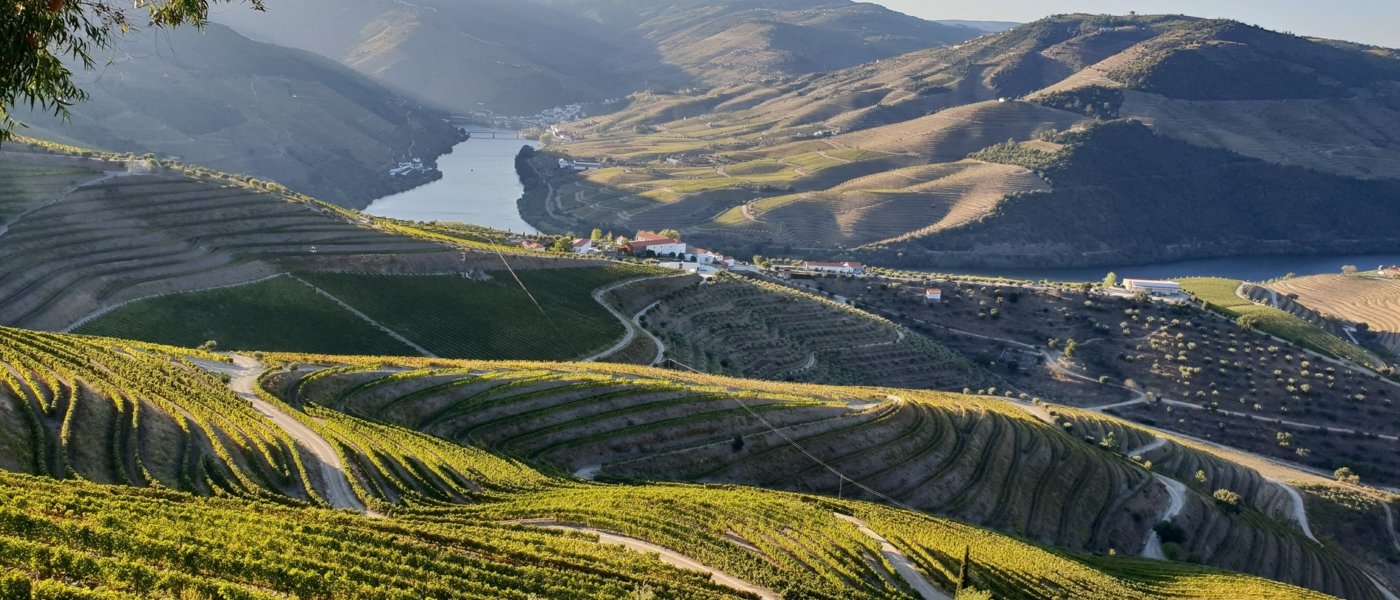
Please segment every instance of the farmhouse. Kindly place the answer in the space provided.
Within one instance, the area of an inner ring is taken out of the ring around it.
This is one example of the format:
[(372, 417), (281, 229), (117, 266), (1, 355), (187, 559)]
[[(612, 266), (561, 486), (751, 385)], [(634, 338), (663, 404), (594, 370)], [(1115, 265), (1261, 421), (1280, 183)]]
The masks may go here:
[(925, 300), (929, 302), (940, 302), (942, 297), (942, 291), (938, 288), (927, 288), (925, 292)]
[(528, 250), (542, 252), (547, 249), (545, 245), (539, 242), (527, 240), (521, 243), (522, 248)]
[(1123, 287), (1130, 292), (1140, 293), (1144, 293), (1155, 296), (1160, 296), (1169, 297), (1181, 295), (1182, 291), (1180, 284), (1172, 281), (1159, 280), (1125, 279), (1123, 282)]
[(1381, 267), (1378, 269), (1380, 276), (1395, 279), (1400, 279), (1400, 266), (1393, 265), (1389, 267)]
[(725, 257), (721, 254), (702, 248), (696, 247), (690, 249), (685, 258), (701, 264), (709, 264), (722, 263)]
[(805, 268), (810, 271), (851, 275), (863, 274), (864, 270), (863, 264), (858, 262), (813, 262), (809, 261), (805, 263)]
[(635, 255), (642, 255), (649, 251), (659, 256), (670, 255), (683, 256), (689, 253), (689, 246), (684, 242), (666, 237), (650, 231), (642, 231), (637, 233), (634, 239), (626, 243), (623, 247), (625, 251)]
[(581, 238), (577, 238), (572, 241), (572, 252), (579, 254), (585, 254), (593, 251), (593, 243), (591, 239)]

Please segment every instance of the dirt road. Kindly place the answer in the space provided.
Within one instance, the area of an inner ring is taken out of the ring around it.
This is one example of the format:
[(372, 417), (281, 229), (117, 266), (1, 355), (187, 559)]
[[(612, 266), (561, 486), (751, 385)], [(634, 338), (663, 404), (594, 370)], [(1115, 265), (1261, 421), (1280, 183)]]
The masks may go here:
[(321, 491), (327, 502), (336, 508), (366, 513), (366, 507), (359, 500), (350, 485), (341, 458), (327, 440), (298, 420), (271, 403), (261, 398), (254, 392), (258, 377), (264, 372), (263, 365), (251, 357), (233, 354), (233, 365), (200, 361), (199, 365), (209, 370), (228, 374), (230, 378), (229, 387), (258, 411), (283, 430), (316, 459), (315, 463), (307, 463), (308, 468), (318, 468), (326, 489)]
[[(1163, 485), (1168, 493), (1170, 501), (1168, 506), (1159, 519), (1159, 522), (1169, 522), (1176, 518), (1184, 508), (1187, 489), (1185, 485), (1180, 482), (1162, 475), (1154, 473), (1154, 478)], [(1166, 560), (1159, 534), (1155, 530), (1151, 530), (1141, 556), (1148, 558)], [(1158, 438), (1164, 443), (1166, 439)]]
[(765, 600), (781, 600), (781, 595), (771, 590), (753, 584), (732, 575), (707, 566), (694, 559), (661, 546), (639, 539), (578, 525), (557, 523), (545, 521), (527, 522), (521, 524), (550, 529), (585, 532), (596, 535), (600, 544), (619, 545), (638, 552), (657, 554), (661, 561), (686, 570), (709, 574), (715, 583), (732, 589), (757, 595)]
[(879, 543), (881, 547), (881, 553), (889, 563), (893, 565), (898, 575), (905, 580), (916, 593), (925, 600), (952, 600), (952, 598), (932, 584), (917, 569), (914, 564), (905, 554), (879, 534), (868, 527), (865, 522), (852, 516), (836, 513), (832, 513), (838, 518), (856, 525), (861, 533)]
[(639, 325), (640, 316), (658, 304), (659, 301), (652, 304), (630, 318), (613, 307), (604, 300), (604, 296), (611, 291), (639, 282), (677, 276), (675, 275), (662, 275), (631, 279), (597, 289), (592, 294), (593, 299), (602, 306), (619, 321), (623, 324), (625, 331), (624, 336), (614, 345), (603, 351), (588, 357), (580, 359), (580, 362), (596, 362), (619, 352), (634, 341), (639, 330), (651, 338), (662, 351), (658, 353), (658, 359), (650, 364), (655, 364), (660, 361), (659, 355), (665, 351), (662, 343)]

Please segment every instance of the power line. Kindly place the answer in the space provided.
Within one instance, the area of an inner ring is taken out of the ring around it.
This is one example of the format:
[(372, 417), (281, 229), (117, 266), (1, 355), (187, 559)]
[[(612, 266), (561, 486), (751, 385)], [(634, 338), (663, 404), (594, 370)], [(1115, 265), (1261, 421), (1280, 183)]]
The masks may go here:
[[(838, 477), (840, 482), (839, 491), (847, 480), (858, 488), (897, 507), (916, 512), (921, 512), (919, 510), (847, 476), (839, 470), (811, 453), (782, 431), (774, 426), (746, 403), (736, 396), (732, 394), (728, 396), (737, 403), (763, 425), (790, 445), (817, 464)], [(671, 362), (694, 373), (703, 375), (707, 374), (672, 358)]]

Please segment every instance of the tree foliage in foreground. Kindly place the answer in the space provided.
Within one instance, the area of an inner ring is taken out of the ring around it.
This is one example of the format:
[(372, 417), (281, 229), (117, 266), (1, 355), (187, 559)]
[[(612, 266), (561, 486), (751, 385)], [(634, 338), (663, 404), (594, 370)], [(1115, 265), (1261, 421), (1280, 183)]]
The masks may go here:
[[(86, 98), (86, 93), (74, 83), (72, 72), (63, 60), (67, 58), (87, 69), (94, 68), (93, 53), (111, 47), (119, 35), (133, 27), (133, 20), (143, 12), (150, 27), (173, 27), (185, 24), (201, 26), (206, 22), (210, 0), (134, 0), (134, 9), (108, 0), (15, 0), (0, 20), (0, 142), (9, 139), (15, 123), (9, 112), (13, 106), (21, 104), (66, 116), (69, 106)], [(262, 0), (246, 0), (257, 10), (263, 10)], [(233, 0), (211, 0), (216, 3), (229, 2)]]

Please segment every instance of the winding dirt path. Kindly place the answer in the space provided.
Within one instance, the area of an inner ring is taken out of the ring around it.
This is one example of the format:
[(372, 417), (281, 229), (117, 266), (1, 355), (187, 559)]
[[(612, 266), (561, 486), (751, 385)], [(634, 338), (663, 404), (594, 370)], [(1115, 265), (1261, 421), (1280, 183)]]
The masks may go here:
[(1163, 437), (1156, 437), (1153, 441), (1141, 447), (1132, 450), (1126, 454), (1128, 457), (1141, 456), (1160, 448), (1166, 444), (1168, 440)]
[(1304, 501), (1300, 493), (1292, 486), (1283, 482), (1275, 480), (1269, 480), (1281, 488), (1293, 500), (1293, 505), (1290, 517), (1299, 526), (1302, 531), (1310, 540), (1320, 543), (1311, 530)]
[(289, 414), (258, 396), (255, 390), (258, 378), (264, 371), (263, 365), (251, 357), (233, 353), (233, 365), (203, 362), (198, 363), (207, 369), (228, 374), (230, 378), (229, 387), (237, 394), (289, 435), (316, 459), (317, 465), (308, 465), (308, 467), (319, 466), (325, 487), (324, 494), (326, 500), (335, 508), (352, 510), (361, 513), (367, 513), (367, 509), (359, 500), (349, 483), (345, 468), (338, 454), (326, 439)]
[(1397, 537), (1392, 509), (1390, 507), (1388, 502), (1382, 501), (1381, 504), (1386, 516), (1387, 526), (1388, 532), (1393, 545), (1397, 551), (1400, 551), (1400, 537)]
[(719, 570), (709, 567), (694, 559), (669, 549), (640, 539), (602, 530), (576, 525), (559, 523), (551, 521), (523, 521), (518, 524), (556, 530), (585, 532), (597, 536), (599, 544), (619, 545), (638, 552), (656, 554), (662, 562), (687, 570), (709, 574), (715, 583), (732, 589), (757, 595), (765, 600), (781, 600), (781, 595), (774, 591), (758, 586)]
[[(1186, 486), (1180, 482), (1162, 475), (1154, 473), (1154, 477), (1167, 491), (1170, 501), (1166, 509), (1159, 518), (1157, 522), (1169, 522), (1176, 518), (1184, 508), (1187, 491)], [(1149, 531), (1148, 537), (1142, 553), (1143, 557), (1161, 560), (1167, 560), (1162, 547), (1162, 543), (1159, 534), (1154, 529)], [(1158, 438), (1161, 442), (1165, 443), (1166, 439)]]
[(905, 580), (916, 593), (925, 600), (952, 600), (952, 598), (928, 581), (917, 569), (912, 561), (901, 551), (882, 536), (873, 530), (863, 521), (852, 516), (836, 513), (832, 513), (838, 518), (853, 524), (857, 527), (862, 534), (878, 542), (881, 547), (881, 553), (889, 563), (893, 565), (898, 575)]
[(657, 348), (657, 352), (650, 365), (653, 366), (660, 364), (664, 361), (667, 348), (666, 344), (659, 338), (646, 329), (640, 322), (643, 316), (660, 304), (659, 300), (640, 310), (637, 314), (633, 316), (632, 321), (636, 328), (649, 338)]
[(612, 346), (605, 350), (586, 358), (579, 359), (580, 362), (596, 362), (618, 353), (628, 345), (633, 342), (640, 331), (653, 341), (659, 349), (657, 357), (650, 365), (659, 363), (664, 352), (665, 347), (663, 343), (640, 325), (640, 317), (654, 307), (659, 304), (658, 300), (629, 318), (604, 300), (606, 294), (617, 289), (639, 282), (677, 276), (676, 275), (664, 275), (630, 279), (597, 289), (592, 294), (593, 299), (602, 306), (624, 326), (625, 332), (622, 338)]

